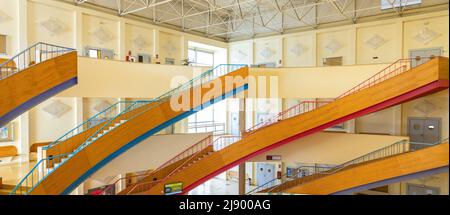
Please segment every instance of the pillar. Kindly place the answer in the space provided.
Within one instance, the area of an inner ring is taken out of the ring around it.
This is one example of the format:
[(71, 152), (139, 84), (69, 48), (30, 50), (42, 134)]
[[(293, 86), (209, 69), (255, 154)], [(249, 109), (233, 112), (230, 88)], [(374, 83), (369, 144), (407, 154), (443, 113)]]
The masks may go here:
[[(245, 106), (246, 99), (244, 98), (240, 98), (239, 101), (239, 128), (242, 134), (245, 129), (246, 121), (245, 123), (246, 115), (245, 117), (246, 104)], [(239, 179), (238, 177), (239, 183), (239, 195), (245, 195), (245, 185), (246, 179), (245, 166), (245, 162), (244, 162), (239, 165)]]

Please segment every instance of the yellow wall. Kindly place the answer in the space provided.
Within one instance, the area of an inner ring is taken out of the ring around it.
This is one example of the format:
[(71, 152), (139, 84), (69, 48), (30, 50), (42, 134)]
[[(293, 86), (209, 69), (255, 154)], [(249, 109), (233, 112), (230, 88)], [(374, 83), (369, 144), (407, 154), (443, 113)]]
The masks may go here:
[(17, 49), (19, 49), (19, 28), (17, 27), (19, 24), (19, 19), (16, 17), (19, 17), (19, 10), (15, 10), (11, 8), (19, 8), (19, 1), (4, 0), (0, 0), (0, 4), (1, 6), (0, 11), (8, 18), (4, 22), (0, 22), (0, 35), (7, 35), (6, 49), (7, 55), (0, 54), (0, 58), (8, 58), (15, 55)]
[(255, 41), (254, 48), (254, 60), (255, 64), (272, 63), (276, 63), (274, 64), (278, 65), (280, 60), (282, 60), (282, 42), (281, 38), (277, 38), (273, 39), (260, 39)]
[(278, 82), (279, 98), (334, 98), (355, 86), (385, 68), (387, 64), (378, 64), (374, 65), (347, 66), (335, 67), (320, 67), (298, 68), (278, 68), (274, 69), (270, 68), (250, 68), (250, 74), (256, 76), (267, 76), (268, 80), (270, 76), (274, 76), (278, 77)]
[[(42, 142), (49, 142), (55, 140), (76, 126), (76, 113), (75, 102), (74, 98), (53, 98), (45, 101), (29, 111), (30, 141), (31, 144)], [(60, 102), (63, 104), (68, 106), (68, 110), (61, 117), (56, 117), (44, 111), (44, 108), (53, 104), (55, 102)]]
[[(117, 36), (119, 32), (119, 24), (113, 20), (102, 17), (87, 14), (83, 14), (83, 35), (82, 33), (83, 45), (84, 47), (89, 46), (89, 47), (109, 49), (114, 51), (115, 55), (114, 59), (120, 59), (119, 42), (119, 37)], [(105, 39), (98, 38), (98, 36), (103, 34), (106, 36)], [(103, 32), (105, 33), (98, 33)]]
[[(154, 33), (153, 29), (149, 28), (148, 27), (135, 24), (126, 24), (125, 27), (125, 39), (126, 37), (125, 46), (125, 51), (128, 55), (128, 51), (132, 51), (133, 56), (139, 53), (140, 54), (147, 54), (152, 56), (152, 63), (155, 56), (154, 55), (155, 47), (153, 43), (154, 39)], [(141, 38), (145, 40), (145, 45), (142, 47), (137, 46), (135, 42), (133, 42), (137, 39), (141, 39)]]
[[(356, 51), (357, 55), (357, 64), (367, 64), (378, 63), (393, 62), (398, 59), (402, 58), (402, 27), (400, 22), (394, 22), (390, 23), (388, 22), (386, 23), (377, 25), (363, 26), (357, 28), (357, 39), (356, 37), (357, 49)], [(376, 40), (374, 39), (379, 38), (383, 41), (378, 44), (374, 43), (375, 47), (367, 44), (372, 40)]]
[[(228, 44), (224, 42), (198, 36), (183, 32), (173, 30), (151, 24), (147, 21), (143, 21), (119, 16), (87, 8), (52, 0), (20, 0), (15, 1), (5, 0), (0, 0), (1, 10), (9, 18), (0, 24), (0, 34), (4, 34), (8, 36), (8, 56), (12, 56), (22, 50), (34, 43), (39, 42), (44, 42), (78, 49), (80, 56), (85, 46), (91, 46), (96, 48), (113, 49), (116, 55), (114, 59), (119, 59), (124, 60), (128, 50), (132, 50), (134, 55), (142, 52), (132, 44), (132, 40), (141, 35), (148, 41), (148, 46), (144, 47), (144, 53), (154, 53), (160, 51), (160, 45), (159, 38), (166, 38), (166, 34), (177, 37), (175, 44), (178, 48), (174, 54), (178, 65), (183, 57), (187, 54), (187, 45), (188, 41), (199, 41), (206, 44), (222, 48), (227, 48)], [(53, 33), (45, 29), (41, 24), (49, 19), (54, 20), (63, 27), (63, 31), (57, 33)], [(97, 39), (94, 32), (102, 26), (111, 37), (109, 41), (101, 41)], [(162, 49), (161, 55), (166, 55)], [(152, 60), (154, 63), (154, 55)]]
[[(444, 51), (443, 55), (448, 56), (449, 47), (448, 44), (448, 38), (449, 34), (448, 29), (448, 10), (441, 11), (378, 21), (368, 22), (296, 33), (273, 36), (260, 39), (253, 39), (230, 43), (230, 63), (235, 57), (233, 50), (241, 49), (246, 56), (258, 55), (258, 48), (252, 49), (247, 47), (253, 45), (256, 47), (262, 40), (267, 41), (283, 41), (283, 45), (272, 46), (273, 49), (283, 49), (273, 51), (277, 53), (283, 53), (283, 67), (293, 67), (322, 66), (322, 58), (343, 56), (343, 65), (390, 63), (400, 58), (408, 57), (408, 52), (410, 49), (442, 47)], [(413, 37), (418, 34), (424, 26), (437, 33), (440, 36), (426, 44), (420, 43)], [(375, 49), (365, 43), (377, 35), (386, 40), (385, 42)], [(342, 46), (334, 52), (330, 51), (326, 47), (333, 39)], [(297, 56), (292, 53), (291, 48), (300, 45), (304, 51), (301, 55)], [(253, 63), (260, 63), (259, 59), (255, 56)]]
[[(27, 20), (28, 24), (27, 32), (28, 38), (28, 43), (33, 44), (39, 42), (44, 42), (48, 43), (62, 46), (67, 47), (75, 47), (76, 42), (73, 28), (73, 24), (75, 20), (74, 12), (68, 9), (49, 4), (43, 4), (35, 2), (30, 1), (27, 8), (28, 12)], [(49, 20), (53, 20), (57, 22), (63, 26), (62, 32), (57, 34), (52, 33), (42, 26), (42, 24)]]
[(402, 134), (407, 136), (408, 132), (408, 117), (436, 117), (441, 119), (441, 139), (445, 139), (449, 137), (449, 93), (448, 89), (425, 97), (424, 97), (402, 104)]
[[(323, 60), (325, 58), (343, 56), (343, 65), (352, 65), (356, 63), (354, 62), (355, 56), (355, 37), (354, 28), (350, 28), (340, 28), (333, 31), (324, 31), (317, 34), (317, 44), (316, 42), (317, 58), (316, 57), (317, 62), (316, 65), (322, 66)], [(326, 47), (331, 47), (333, 43), (337, 45), (336, 47), (340, 46), (341, 47), (333, 51)]]
[(284, 38), (283, 45), (283, 65), (291, 67), (311, 67), (316, 65), (315, 58), (316, 60), (316, 49), (310, 46), (312, 44), (316, 44), (316, 35), (309, 33), (303, 33), (305, 34), (300, 34), (287, 37)]
[(154, 98), (162, 94), (171, 89), (170, 85), (173, 77), (179, 76), (184, 77), (188, 80), (192, 78), (194, 73), (202, 73), (207, 68), (197, 67), (177, 66), (133, 63), (109, 60), (102, 60), (82, 57), (78, 57), (78, 78), (79, 84), (59, 94), (60, 97), (103, 97), (116, 98), (120, 97), (129, 98)]
[(180, 36), (169, 33), (164, 32), (160, 32), (159, 39), (160, 42), (159, 47), (160, 59), (162, 64), (166, 63), (165, 62), (165, 58), (173, 58), (175, 61), (175, 65), (180, 65), (181, 63), (182, 58), (181, 53), (185, 53), (182, 50), (182, 44), (183, 40)]
[[(407, 21), (404, 24), (404, 47), (403, 54), (406, 58), (409, 55), (407, 51), (414, 49), (431, 48), (442, 48), (444, 52), (443, 55), (445, 56), (449, 56), (449, 18), (447, 13), (447, 16), (437, 16), (439, 15), (425, 16), (423, 15)], [(426, 28), (437, 34), (437, 37), (429, 42), (425, 43), (420, 42), (414, 39), (418, 32)]]

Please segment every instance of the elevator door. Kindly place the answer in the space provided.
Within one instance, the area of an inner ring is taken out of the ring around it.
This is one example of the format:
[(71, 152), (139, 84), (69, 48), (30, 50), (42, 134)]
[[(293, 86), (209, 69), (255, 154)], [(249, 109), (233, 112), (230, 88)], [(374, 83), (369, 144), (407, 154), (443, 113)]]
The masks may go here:
[(435, 143), (439, 141), (440, 141), (440, 125), (441, 119), (437, 118), (409, 118), (408, 122), (409, 132), (410, 141), (412, 142), (425, 143)]

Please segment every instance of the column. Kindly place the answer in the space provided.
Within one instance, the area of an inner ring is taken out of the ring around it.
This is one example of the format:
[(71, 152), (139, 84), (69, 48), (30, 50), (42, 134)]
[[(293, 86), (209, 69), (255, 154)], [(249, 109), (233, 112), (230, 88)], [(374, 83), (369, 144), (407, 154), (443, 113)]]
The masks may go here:
[(75, 21), (74, 27), (75, 25), (74, 34), (74, 46), (77, 50), (79, 56), (83, 56), (83, 14), (79, 9), (76, 9), (75, 13), (74, 17), (75, 15), (74, 23)]
[(20, 116), (19, 119), (19, 129), (20, 133), (19, 137), (18, 152), (19, 154), (23, 154), (28, 155), (29, 153), (30, 146), (29, 129), (29, 112), (26, 112)]
[[(239, 128), (242, 134), (244, 130), (245, 132), (245, 124), (246, 126), (245, 119), (246, 119), (245, 115), (246, 105), (245, 106), (246, 99), (244, 98), (240, 98), (239, 101)], [(238, 177), (239, 185), (239, 195), (245, 195), (246, 192), (245, 189), (246, 176), (245, 169), (245, 162), (244, 162), (239, 165), (239, 179)]]
[(75, 97), (74, 100), (75, 106), (74, 104), (75, 110), (75, 114), (74, 127), (78, 125), (79, 125), (84, 122), (83, 109), (83, 98), (81, 97)]

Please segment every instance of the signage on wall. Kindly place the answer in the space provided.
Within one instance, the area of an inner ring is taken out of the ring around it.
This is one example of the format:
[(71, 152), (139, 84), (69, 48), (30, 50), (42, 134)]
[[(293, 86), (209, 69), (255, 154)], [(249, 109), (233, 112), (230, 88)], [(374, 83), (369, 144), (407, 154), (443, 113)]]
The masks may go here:
[(282, 159), (281, 155), (267, 155), (266, 158), (266, 160), (281, 160)]
[(164, 191), (165, 195), (172, 195), (182, 193), (183, 189), (183, 183), (181, 182), (177, 182), (175, 183), (165, 184), (164, 187)]

